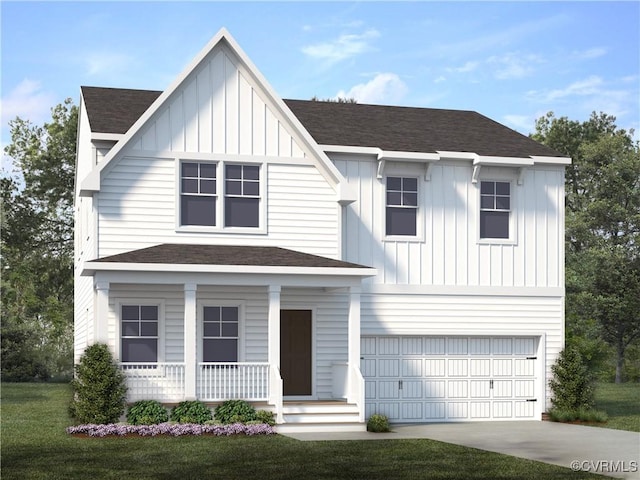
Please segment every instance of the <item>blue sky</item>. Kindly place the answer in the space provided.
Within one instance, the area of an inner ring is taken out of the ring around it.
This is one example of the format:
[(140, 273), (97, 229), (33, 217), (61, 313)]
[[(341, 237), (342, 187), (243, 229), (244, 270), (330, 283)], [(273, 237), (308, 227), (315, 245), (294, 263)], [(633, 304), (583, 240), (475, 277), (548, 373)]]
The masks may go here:
[(619, 127), (640, 129), (640, 2), (287, 2), (283, 3), (263, 2), (0, 2), (2, 45), (1, 70), (2, 144), (9, 140), (7, 122), (18, 115), (40, 124), (49, 118), (50, 108), (70, 96), (77, 104), (81, 85), (164, 90), (221, 27), (226, 27), (281, 97), (305, 99), (347, 96), (368, 103), (475, 110), (525, 134), (533, 132), (535, 119), (549, 111), (577, 120), (586, 120), (593, 110), (616, 115)]

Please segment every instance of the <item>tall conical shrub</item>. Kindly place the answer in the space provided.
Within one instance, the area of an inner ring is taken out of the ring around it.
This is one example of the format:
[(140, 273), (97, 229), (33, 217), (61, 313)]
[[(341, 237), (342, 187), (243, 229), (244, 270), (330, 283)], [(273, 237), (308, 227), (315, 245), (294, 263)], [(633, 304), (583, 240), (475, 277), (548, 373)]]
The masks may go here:
[(551, 368), (553, 373), (553, 377), (549, 383), (553, 393), (552, 402), (554, 408), (568, 410), (588, 409), (593, 408), (595, 391), (593, 374), (589, 370), (587, 364), (576, 347), (572, 346), (568, 346), (562, 350), (556, 362)]
[(124, 414), (127, 389), (124, 375), (117, 366), (109, 349), (106, 344), (97, 343), (87, 347), (76, 368), (76, 374), (71, 383), (73, 390), (73, 398), (70, 405), (70, 415), (80, 423), (106, 424), (117, 422), (122, 414)]

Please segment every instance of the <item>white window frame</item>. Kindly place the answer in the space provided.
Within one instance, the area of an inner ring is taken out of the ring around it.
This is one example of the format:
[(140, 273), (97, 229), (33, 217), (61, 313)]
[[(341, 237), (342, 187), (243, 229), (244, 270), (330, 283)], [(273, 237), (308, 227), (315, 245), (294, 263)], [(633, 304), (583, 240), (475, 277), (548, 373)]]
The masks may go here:
[[(423, 191), (424, 187), (423, 182), (423, 177), (413, 169), (409, 170), (399, 169), (396, 167), (385, 172), (384, 181), (382, 182), (382, 212), (383, 218), (381, 222), (382, 226), (382, 242), (402, 242), (406, 243), (417, 242), (424, 242), (425, 238), (425, 209)], [(417, 195), (416, 218), (416, 236), (404, 235), (387, 235), (387, 180), (389, 177), (414, 178), (417, 180)]]
[(121, 298), (115, 299), (116, 311), (116, 338), (114, 351), (119, 364), (127, 364), (146, 363), (144, 362), (124, 362), (121, 357), (122, 325), (122, 305), (131, 306), (135, 305), (140, 306), (158, 306), (158, 313), (157, 358), (155, 363), (163, 363), (165, 358), (165, 302), (163, 299), (151, 298)]
[(204, 318), (204, 307), (233, 307), (238, 308), (238, 332), (237, 359), (235, 363), (240, 363), (245, 361), (245, 350), (244, 345), (245, 341), (245, 302), (243, 301), (205, 299), (197, 301), (197, 363), (203, 363)]
[[(175, 213), (176, 233), (216, 233), (250, 235), (267, 235), (267, 201), (266, 197), (267, 187), (267, 163), (263, 161), (245, 157), (237, 158), (233, 156), (225, 155), (206, 156), (191, 154), (193, 155), (182, 155), (175, 159), (175, 176), (176, 180), (175, 205)], [(181, 179), (181, 166), (183, 162), (190, 163), (210, 163), (216, 165), (216, 226), (182, 225), (181, 213), (181, 198), (182, 194)], [(225, 210), (226, 184), (225, 169), (226, 165), (250, 165), (259, 167), (259, 227), (225, 227)]]
[[(476, 206), (475, 211), (477, 242), (479, 244), (490, 244), (513, 245), (517, 245), (517, 207), (515, 189), (517, 183), (513, 176), (493, 175), (480, 178), (476, 185), (477, 194), (476, 197)], [(480, 233), (481, 219), (481, 186), (482, 182), (489, 182), (510, 183), (510, 199), (509, 222), (509, 238), (482, 238)]]

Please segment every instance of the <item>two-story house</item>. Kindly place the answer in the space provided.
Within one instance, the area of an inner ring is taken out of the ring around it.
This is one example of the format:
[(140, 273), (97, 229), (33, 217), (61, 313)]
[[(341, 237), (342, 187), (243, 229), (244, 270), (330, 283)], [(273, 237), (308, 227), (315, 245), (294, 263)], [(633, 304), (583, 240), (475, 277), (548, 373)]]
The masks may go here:
[(228, 32), (221, 30), (164, 92), (87, 87), (81, 90), (76, 181), (75, 316), (75, 361), (90, 343), (107, 342), (128, 378), (129, 400), (154, 399), (169, 403), (195, 398), (210, 403), (240, 397), (274, 411), (281, 430), (298, 426), (309, 429), (361, 429), (370, 413), (381, 413), (398, 422), (539, 419), (549, 402), (548, 377), (564, 340), (564, 168), (571, 160), (475, 112), (292, 100), (281, 100)]

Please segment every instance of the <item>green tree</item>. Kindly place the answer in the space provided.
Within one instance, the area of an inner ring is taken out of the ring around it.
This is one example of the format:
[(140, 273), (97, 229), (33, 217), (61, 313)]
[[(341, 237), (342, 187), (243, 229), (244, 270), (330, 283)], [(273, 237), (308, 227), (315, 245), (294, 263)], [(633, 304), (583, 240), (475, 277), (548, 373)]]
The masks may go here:
[(633, 133), (617, 128), (615, 116), (593, 113), (589, 120), (581, 123), (550, 113), (538, 120), (533, 138), (572, 158), (573, 162), (566, 170), (566, 263), (567, 297), (566, 307), (567, 333), (577, 335), (567, 339), (569, 343), (581, 344), (585, 351), (590, 349), (593, 359), (602, 353), (601, 339), (615, 350), (616, 361), (615, 378), (617, 383), (622, 382), (626, 351), (629, 346), (637, 344), (640, 338), (640, 150), (638, 142), (633, 140)]
[(0, 253), (2, 257), (2, 296), (1, 331), (2, 375), (4, 380), (45, 380), (53, 376), (68, 376), (72, 373), (73, 312), (73, 196), (77, 119), (77, 109), (70, 99), (53, 108), (51, 121), (40, 127), (18, 117), (10, 122), (11, 142), (4, 150), (13, 160), (22, 179), (18, 180), (3, 172), (2, 180), (2, 236), (0, 240)]

